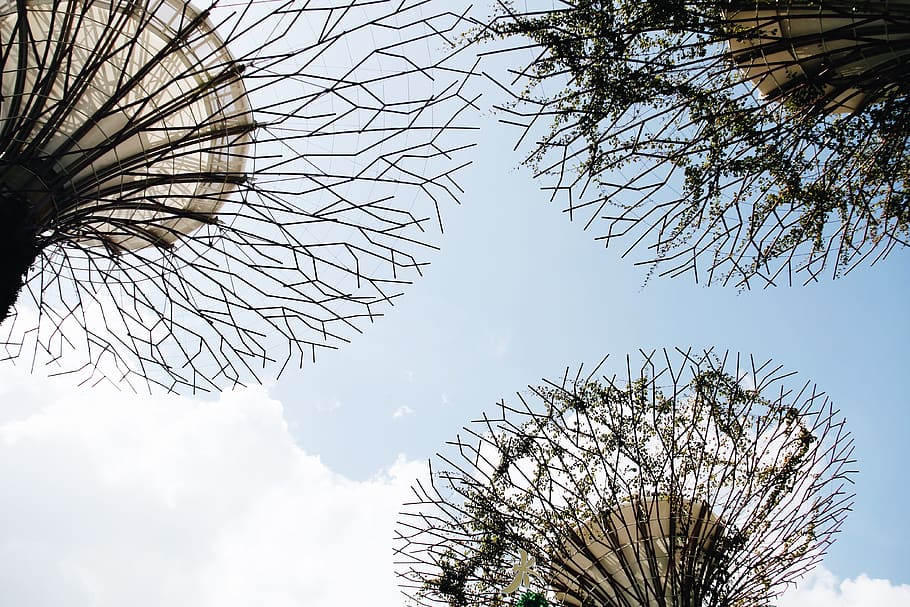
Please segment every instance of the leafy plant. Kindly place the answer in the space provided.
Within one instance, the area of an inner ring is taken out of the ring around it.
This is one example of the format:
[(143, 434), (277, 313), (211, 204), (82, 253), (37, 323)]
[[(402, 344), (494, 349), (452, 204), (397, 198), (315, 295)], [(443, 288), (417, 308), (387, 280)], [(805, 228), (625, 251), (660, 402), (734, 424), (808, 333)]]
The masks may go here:
[(549, 603), (543, 595), (539, 593), (531, 591), (527, 591), (521, 596), (515, 604), (515, 607), (549, 607)]
[[(903, 5), (843, 0), (764, 2), (689, 0), (560, 0), (556, 5), (499, 1), (489, 20), (477, 26), (473, 40), (489, 42), (495, 52), (523, 58), (499, 83), (512, 94), (504, 120), (522, 128), (522, 142), (531, 142), (525, 159), (555, 197), (564, 197), (571, 217), (581, 217), (586, 227), (607, 225), (598, 237), (608, 245), (623, 237), (632, 240), (624, 254), (641, 245), (650, 252), (642, 262), (671, 275), (686, 273), (741, 285), (789, 280), (802, 270), (811, 281), (828, 265), (836, 276), (866, 258), (877, 259), (910, 238), (910, 198), (908, 194), (910, 123), (907, 58), (874, 64), (876, 68), (837, 67), (858, 54), (874, 58), (902, 53), (887, 40), (910, 34), (910, 13)], [(762, 94), (755, 83), (776, 68), (760, 66), (760, 57), (793, 45), (805, 45), (800, 57), (821, 53), (817, 48), (855, 44), (855, 49), (807, 60), (793, 55), (791, 73), (803, 74), (772, 94)], [(853, 29), (831, 25), (832, 31), (787, 39), (788, 19), (804, 19), (853, 20)], [(850, 112), (842, 113), (844, 95), (853, 99)], [(754, 16), (765, 7), (776, 16)], [(764, 48), (735, 47), (745, 41)]]
[(626, 377), (581, 378), (540, 386), (514, 406), (502, 403), (455, 442), (455, 454), (441, 456), (445, 466), (435, 473), (433, 487), (420, 487), (398, 553), (410, 557), (408, 578), (419, 605), (506, 607), (503, 591), (521, 570), (513, 566), (520, 551), (535, 568), (534, 580), (567, 604), (648, 604), (658, 590), (669, 606), (687, 605), (756, 607), (767, 604), (790, 583), (818, 562), (850, 507), (842, 487), (848, 480), (850, 441), (823, 395), (807, 385), (791, 388), (779, 383), (787, 374), (768, 362), (745, 374), (741, 362), (686, 353), (674, 360), (665, 352), (667, 367), (658, 366), (652, 353), (637, 369), (628, 361)]

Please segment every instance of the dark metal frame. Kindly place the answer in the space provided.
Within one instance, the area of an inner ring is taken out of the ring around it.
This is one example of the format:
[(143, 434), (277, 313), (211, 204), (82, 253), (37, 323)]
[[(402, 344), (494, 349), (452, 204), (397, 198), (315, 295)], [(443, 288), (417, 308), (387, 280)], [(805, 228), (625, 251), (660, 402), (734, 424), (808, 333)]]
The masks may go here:
[[(874, 263), (910, 241), (910, 201), (906, 181), (910, 166), (910, 112), (907, 83), (910, 72), (910, 4), (824, 0), (817, 2), (714, 1), (656, 2), (561, 0), (557, 3), (496, 0), (490, 15), (476, 20), (474, 32), (490, 62), (485, 73), (507, 97), (498, 107), (503, 121), (519, 129), (517, 145), (550, 196), (607, 247), (616, 247), (661, 276), (691, 275), (698, 281), (748, 287), (816, 281), (824, 274), (839, 276), (864, 262)], [(801, 58), (788, 65), (801, 75), (766, 95), (757, 90), (756, 80), (781, 67), (777, 56), (764, 74), (752, 61), (791, 47)], [(838, 28), (824, 35), (786, 36), (780, 25), (792, 9), (794, 20), (840, 19)], [(878, 62), (872, 73), (838, 69), (863, 57)], [(756, 7), (779, 9), (784, 17), (755, 20)], [(844, 91), (855, 111), (833, 114)], [(733, 51), (729, 42), (752, 38), (753, 46)]]
[[(121, 170), (131, 178), (130, 191), (104, 192), (105, 174), (74, 183), (69, 175), (47, 173), (59, 160), (43, 146), (98, 70), (118, 69), (107, 60), (116, 52), (130, 54), (139, 37), (120, 30), (131, 22), (122, 15), (135, 14), (142, 27), (150, 27), (164, 0), (47, 0), (60, 25), (60, 39), (41, 47), (42, 33), (27, 26), (34, 3), (18, 0), (5, 6), (13, 35), (0, 42), (0, 64), (11, 91), (4, 91), (0, 146), (0, 213), (4, 230), (0, 252), (8, 262), (2, 283), (8, 298), (0, 338), (0, 358), (23, 360), (32, 367), (48, 365), (50, 373), (77, 373), (86, 382), (110, 381), (135, 388), (186, 391), (219, 389), (297, 366), (343, 344), (391, 305), (403, 286), (421, 274), (442, 230), (441, 209), (458, 200), (457, 172), (468, 163), (463, 152), (472, 145), (462, 118), (473, 102), (461, 88), (474, 65), (454, 49), (453, 35), (464, 18), (447, 1), (215, 2), (197, 15), (178, 15), (173, 44), (140, 68), (151, 75), (167, 56), (216, 31), (220, 37), (207, 59), (226, 46), (234, 60), (191, 73), (158, 77), (201, 77), (200, 91), (226, 92), (241, 83), (251, 103), (250, 116), (201, 116), (199, 127), (165, 149), (151, 149), (123, 161)], [(220, 209), (214, 216), (175, 208), (148, 193), (147, 187), (176, 183), (230, 184), (208, 202)], [(124, 128), (85, 153), (87, 163), (144, 129), (192, 101), (194, 90), (168, 104), (154, 104), (155, 90)], [(70, 74), (70, 55), (85, 8), (102, 5), (110, 12), (108, 37), (98, 41), (82, 71)], [(245, 157), (245, 168), (162, 175), (145, 169), (153, 163), (177, 159), (198, 147), (229, 157)], [(150, 82), (121, 72), (117, 89), (89, 121), (98, 121), (132, 89)], [(10, 55), (24, 56), (35, 48), (50, 49), (39, 58), (37, 79), (30, 80)], [(41, 174), (47, 191), (27, 192), (16, 182), (24, 167)], [(108, 231), (143, 235), (151, 246), (124, 251)], [(108, 219), (119, 208), (158, 211), (156, 219)], [(38, 217), (30, 198), (52, 196), (55, 214)], [(187, 235), (167, 227), (181, 219), (195, 220), (199, 227)], [(66, 89), (61, 99), (50, 99), (42, 91), (55, 80)]]
[[(500, 403), (494, 411), (473, 423), (430, 463), (428, 477), (417, 480), (394, 535), (401, 588), (414, 605), (469, 607), (512, 605), (516, 597), (504, 596), (522, 549), (537, 562), (532, 584), (552, 605), (682, 606), (765, 605), (820, 561), (851, 508), (853, 496), (845, 490), (852, 472), (852, 440), (828, 397), (810, 382), (802, 382), (778, 365), (727, 352), (659, 351), (626, 358), (613, 373), (595, 381), (605, 362), (584, 376), (582, 370), (519, 395), (515, 404)], [(598, 537), (616, 557), (611, 565), (595, 557), (583, 537)], [(660, 507), (673, 514), (660, 521), (664, 540), (648, 541), (655, 533), (647, 518)], [(638, 524), (624, 529), (615, 513), (633, 506)], [(565, 563), (584, 558), (595, 563), (584, 572)], [(622, 547), (629, 534), (643, 538), (640, 544)]]

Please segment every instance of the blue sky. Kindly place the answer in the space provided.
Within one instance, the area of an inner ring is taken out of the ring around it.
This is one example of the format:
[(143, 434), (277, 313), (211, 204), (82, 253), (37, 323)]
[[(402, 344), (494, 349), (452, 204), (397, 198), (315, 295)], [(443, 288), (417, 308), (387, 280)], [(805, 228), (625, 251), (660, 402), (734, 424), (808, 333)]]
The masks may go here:
[(399, 451), (414, 459), (426, 459), (465, 424), (498, 401), (546, 377), (558, 377), (567, 366), (594, 365), (606, 354), (621, 358), (627, 353), (664, 347), (728, 349), (772, 360), (816, 383), (844, 413), (855, 440), (858, 465), (856, 506), (826, 563), (838, 575), (850, 577), (864, 572), (906, 583), (910, 574), (899, 555), (910, 530), (902, 506), (908, 498), (906, 462), (910, 457), (906, 436), (910, 423), (904, 381), (910, 338), (910, 318), (906, 313), (910, 254), (900, 250), (874, 267), (862, 267), (842, 278), (801, 287), (782, 287), (738, 293), (735, 289), (698, 286), (686, 277), (645, 281), (646, 269), (635, 266), (594, 241), (545, 199), (508, 147), (509, 130), (485, 122), (478, 157), (465, 179), (464, 205), (447, 212), (445, 245), (424, 278), (363, 336), (299, 375), (284, 377), (271, 392), (284, 403), (296, 437), (334, 469), (361, 479), (373, 472), (375, 461), (390, 461)]
[[(643, 287), (645, 273), (599, 247), (548, 203), (516, 165), (497, 126), (486, 126), (473, 168), (464, 177), (464, 204), (446, 210), (446, 239), (424, 277), (382, 318), (342, 350), (323, 355), (317, 364), (256, 387), (203, 398), (139, 397), (102, 387), (78, 388), (8, 365), (0, 369), (0, 482), (1, 486), (0, 603), (57, 606), (64, 596), (71, 607), (145, 606), (350, 605), (362, 598), (382, 607), (401, 606), (390, 559), (396, 513), (428, 457), (498, 400), (580, 364), (595, 365), (606, 353), (619, 358), (640, 348), (681, 347), (730, 349), (773, 360), (817, 383), (841, 409), (855, 438), (858, 465), (856, 505), (823, 567), (783, 599), (780, 606), (896, 607), (910, 600), (910, 578), (902, 555), (910, 533), (903, 506), (907, 501), (908, 417), (903, 381), (910, 327), (905, 312), (909, 256), (901, 250), (880, 265), (819, 285), (742, 293), (694, 285), (686, 280), (653, 280)], [(349, 585), (355, 571), (363, 583)]]
[[(874, 267), (861, 267), (844, 278), (807, 286), (750, 291), (698, 286), (688, 278), (645, 280), (647, 272), (597, 243), (546, 200), (510, 148), (514, 133), (486, 114), (471, 165), (462, 175), (462, 205), (444, 207), (445, 236), (424, 275), (373, 325), (340, 351), (323, 354), (316, 364), (248, 389), (203, 398), (143, 397), (68, 384), (6, 364), (0, 376), (0, 487), (0, 604), (114, 606), (350, 605), (360, 596), (382, 607), (397, 605), (390, 551), (395, 512), (424, 463), (465, 425), (500, 400), (571, 367), (661, 347), (731, 350), (775, 361), (825, 390), (847, 418), (858, 462), (855, 508), (819, 573), (789, 597), (787, 605), (901, 605), (910, 600), (910, 571), (905, 560), (910, 521), (907, 515), (910, 412), (905, 384), (910, 338), (910, 251), (899, 250)], [(364, 577), (357, 588), (349, 584), (355, 571)]]

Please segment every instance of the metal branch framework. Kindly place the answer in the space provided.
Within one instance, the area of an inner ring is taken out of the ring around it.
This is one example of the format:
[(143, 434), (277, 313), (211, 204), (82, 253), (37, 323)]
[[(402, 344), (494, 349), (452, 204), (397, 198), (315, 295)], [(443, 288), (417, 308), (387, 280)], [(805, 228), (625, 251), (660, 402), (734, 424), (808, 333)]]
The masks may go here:
[(904, 0), (655, 0), (647, 3), (628, 0), (495, 0), (489, 16), (476, 20), (473, 38), (491, 44), (483, 53), (494, 60), (485, 72), (506, 95), (501, 118), (521, 131), (517, 145), (551, 197), (608, 246), (616, 244), (660, 275), (693, 275), (696, 280), (748, 286), (815, 281), (825, 272), (837, 277), (864, 261), (873, 263), (906, 244), (910, 235), (908, 85), (910, 73), (910, 4)]
[(403, 591), (414, 605), (462, 607), (513, 605), (522, 587), (524, 600), (576, 607), (764, 606), (820, 561), (851, 506), (852, 495), (844, 491), (851, 474), (852, 441), (827, 396), (770, 361), (760, 363), (739, 354), (663, 350), (626, 358), (619, 374), (593, 379), (603, 363), (588, 376), (565, 374), (561, 381), (547, 383), (468, 426), (430, 465), (428, 478), (413, 485), (413, 500), (406, 504), (396, 531), (396, 559)]
[(180, 0), (0, 0), (0, 221), (2, 357), (61, 373), (76, 372), (88, 383), (104, 380), (177, 391), (218, 389), (315, 358), (317, 351), (335, 348), (382, 314), (404, 285), (420, 275), (442, 229), (441, 208), (458, 201), (455, 177), (471, 144), (462, 117), (473, 102), (461, 89), (473, 66), (452, 50), (451, 33), (464, 18), (445, 0), (224, 1), (201, 8)]

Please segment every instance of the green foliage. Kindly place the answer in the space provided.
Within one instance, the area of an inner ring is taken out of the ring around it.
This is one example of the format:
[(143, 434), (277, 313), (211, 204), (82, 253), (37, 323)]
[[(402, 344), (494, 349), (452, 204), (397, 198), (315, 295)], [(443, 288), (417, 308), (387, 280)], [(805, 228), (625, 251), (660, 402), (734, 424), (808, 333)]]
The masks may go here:
[[(536, 170), (564, 181), (566, 170), (574, 168), (583, 178), (577, 184), (595, 183), (608, 200), (625, 211), (657, 203), (675, 188), (681, 188), (662, 217), (643, 211), (622, 217), (648, 215), (650, 224), (659, 224), (657, 258), (666, 258), (708, 235), (718, 243), (714, 260), (729, 263), (747, 280), (773, 260), (787, 261), (799, 250), (813, 258), (826, 256), (830, 247), (838, 265), (844, 267), (887, 237), (910, 238), (910, 200), (906, 191), (910, 170), (910, 109), (903, 81), (879, 87), (873, 101), (854, 114), (830, 115), (828, 97), (818, 80), (807, 79), (778, 99), (760, 98), (730, 55), (729, 41), (751, 36), (745, 24), (727, 18), (736, 3), (689, 0), (562, 0), (559, 8), (522, 12), (511, 2), (501, 3), (489, 25), (478, 31), (480, 39), (529, 39), (543, 51), (529, 67), (520, 100), (552, 120), (551, 128), (526, 159)], [(629, 225), (619, 222), (617, 231), (624, 232)], [(632, 178), (617, 173), (625, 168)], [(547, 94), (538, 92), (545, 81)]]
[(466, 607), (468, 603), (465, 592), (465, 585), (473, 569), (473, 560), (461, 560), (450, 554), (441, 558), (439, 562), (441, 573), (439, 577), (429, 582), (428, 588), (446, 599), (450, 607)]
[(664, 350), (665, 367), (655, 351), (636, 363), (629, 357), (620, 376), (563, 378), (519, 395), (520, 404), (503, 402), (452, 443), (454, 453), (439, 455), (445, 466), (434, 469), (432, 488), (419, 487), (419, 501), (405, 526), (409, 549), (401, 552), (413, 565), (411, 577), (420, 604), (456, 607), (536, 607), (545, 598), (527, 589), (545, 590), (559, 604), (601, 605), (638, 603), (648, 591), (640, 585), (659, 580), (662, 593), (676, 605), (764, 606), (820, 560), (851, 506), (843, 484), (850, 481), (851, 443), (826, 396), (809, 383), (793, 386), (779, 366), (738, 355), (682, 352), (681, 364)]
[(456, 453), (439, 455), (446, 465), (433, 471), (433, 488), (419, 488), (420, 500), (403, 533), (411, 549), (400, 552), (413, 567), (409, 579), (421, 604), (455, 607), (539, 607), (547, 604), (543, 588), (562, 604), (598, 605), (635, 603), (645, 591), (633, 581), (659, 580), (674, 604), (752, 607), (769, 604), (786, 586), (818, 562), (851, 505), (841, 489), (849, 479), (850, 445), (825, 396), (807, 383), (801, 388), (784, 386), (780, 367), (737, 356), (683, 353), (683, 365), (675, 364), (665, 350), (666, 368), (652, 352), (640, 366), (629, 359), (623, 374), (598, 380), (566, 377), (519, 396), (520, 404), (504, 403), (465, 432), (472, 438), (453, 442)]
[(539, 593), (531, 591), (527, 591), (521, 596), (515, 604), (515, 607), (549, 607), (549, 603), (543, 595)]
[[(625, 386), (593, 381), (574, 386), (572, 390), (549, 387), (536, 390), (548, 405), (546, 415), (528, 421), (511, 435), (492, 438), (500, 453), (489, 481), (470, 481), (463, 491), (468, 532), (477, 539), (476, 549), (468, 558), (448, 559), (442, 564), (443, 575), (435, 584), (453, 607), (473, 604), (465, 597), (495, 595), (508, 581), (503, 577), (519, 547), (544, 563), (565, 540), (567, 531), (586, 521), (597, 520), (640, 497), (669, 499), (673, 505), (679, 553), (686, 571), (703, 571), (705, 593), (727, 596), (730, 573), (736, 566), (736, 556), (774, 525), (774, 513), (805, 475), (814, 439), (797, 409), (764, 399), (754, 390), (744, 388), (734, 376), (712, 369), (695, 375), (686, 390), (667, 395), (645, 376)], [(724, 496), (735, 496), (735, 505), (720, 504), (736, 513), (708, 544), (685, 544), (688, 528), (704, 524), (695, 514), (701, 502), (714, 505)], [(786, 553), (765, 559), (771, 569), (804, 556), (815, 543), (814, 525), (789, 530), (784, 538)], [(517, 605), (532, 606), (544, 597), (527, 592)], [(752, 513), (737, 524), (741, 509)]]

